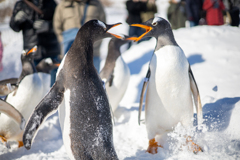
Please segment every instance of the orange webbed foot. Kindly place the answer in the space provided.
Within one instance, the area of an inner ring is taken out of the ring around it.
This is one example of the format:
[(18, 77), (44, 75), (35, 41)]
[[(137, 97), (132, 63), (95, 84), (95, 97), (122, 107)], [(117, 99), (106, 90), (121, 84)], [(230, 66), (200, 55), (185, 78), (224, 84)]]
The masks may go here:
[(153, 154), (159, 153), (158, 152), (158, 147), (164, 148), (160, 145), (158, 145), (158, 144), (155, 140), (155, 138), (154, 138), (150, 140), (149, 139), (149, 144), (148, 148), (146, 152)]
[(3, 136), (0, 135), (0, 140), (4, 143), (8, 142), (7, 141), (7, 139)]
[(189, 146), (190, 151), (191, 150), (196, 154), (201, 151), (202, 152), (203, 152), (202, 148), (200, 146), (193, 142), (191, 137), (189, 135), (186, 139), (186, 142)]
[(22, 141), (18, 141), (18, 148), (23, 147), (24, 146)]

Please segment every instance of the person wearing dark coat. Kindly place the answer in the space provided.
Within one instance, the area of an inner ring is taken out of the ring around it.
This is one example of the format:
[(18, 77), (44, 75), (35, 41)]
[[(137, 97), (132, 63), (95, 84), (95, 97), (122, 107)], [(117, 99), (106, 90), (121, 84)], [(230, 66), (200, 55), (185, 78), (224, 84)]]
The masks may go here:
[(169, 21), (171, 24), (172, 29), (176, 29), (185, 27), (185, 23), (187, 19), (186, 12), (186, 4), (185, 0), (169, 0), (169, 6), (167, 12), (167, 17)]
[(202, 0), (186, 0), (186, 7), (187, 19), (190, 23), (190, 27), (196, 26), (200, 23), (199, 22), (201, 16), (202, 4), (203, 3)]
[[(39, 13), (22, 0), (16, 2), (10, 22), (10, 26), (13, 30), (17, 32), (22, 31), (23, 37), (23, 49), (28, 50), (32, 48), (37, 44), (37, 53), (34, 58), (35, 65), (37, 65), (42, 59), (50, 57), (54, 61), (58, 61), (58, 55), (60, 55), (60, 46), (58, 42), (57, 38), (53, 30), (52, 22), (54, 13), (56, 6), (55, 0), (27, 0), (39, 8), (41, 12)], [(51, 73), (51, 86), (55, 82), (55, 78), (56, 70)]]
[[(147, 10), (147, 2), (145, 2), (138, 0), (128, 0), (126, 3), (126, 7), (128, 12), (128, 16), (126, 20), (126, 21), (129, 25), (137, 23), (142, 23), (141, 14), (142, 12)], [(129, 29), (129, 36), (134, 37), (134, 36), (139, 37), (144, 31), (139, 27), (134, 27), (130, 26)], [(130, 42), (128, 48), (132, 47), (131, 46), (131, 43)], [(140, 40), (138, 43), (141, 42)]]
[(240, 2), (236, 0), (228, 0), (229, 6), (229, 13), (231, 17), (231, 21), (230, 25), (233, 26), (237, 26), (238, 28), (239, 24), (239, 17), (240, 7), (239, 9), (240, 5), (238, 8), (237, 6), (237, 2), (239, 6)]

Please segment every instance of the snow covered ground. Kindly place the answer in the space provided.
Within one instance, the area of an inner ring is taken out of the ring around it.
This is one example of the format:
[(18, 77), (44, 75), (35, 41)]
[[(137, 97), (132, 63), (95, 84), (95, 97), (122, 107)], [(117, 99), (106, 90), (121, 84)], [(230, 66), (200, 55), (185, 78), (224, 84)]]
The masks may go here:
[[(115, 114), (115, 122), (113, 134), (114, 138), (114, 145), (120, 160), (146, 160), (154, 159), (161, 160), (165, 159), (170, 160), (190, 160), (194, 159), (201, 160), (223, 160), (240, 159), (240, 128), (239, 124), (240, 120), (240, 49), (239, 41), (240, 37), (240, 28), (227, 26), (199, 26), (192, 28), (184, 28), (173, 31), (177, 42), (183, 49), (189, 61), (200, 91), (203, 107), (204, 125), (197, 132), (195, 128), (185, 129), (180, 125), (176, 127), (174, 132), (170, 133), (168, 139), (168, 143), (164, 145), (164, 149), (158, 148), (158, 154), (152, 155), (145, 152), (148, 145), (147, 135), (144, 123), (139, 126), (137, 122), (139, 99), (144, 77), (148, 68), (148, 64), (155, 46), (155, 38), (134, 45), (126, 51), (126, 46), (122, 46), (123, 58), (127, 63), (131, 72), (131, 79), (126, 93)], [(4, 145), (0, 144), (0, 160), (7, 160), (11, 159), (24, 160), (28, 159), (41, 160), (65, 160), (69, 159), (65, 151), (63, 144), (61, 132), (57, 114), (53, 114), (42, 126), (36, 137), (31, 150), (27, 150), (23, 148), (18, 149), (14, 148), (7, 150)], [(12, 32), (7, 25), (1, 25), (2, 37), (4, 44), (4, 56), (3, 61), (4, 69), (0, 74), (0, 80), (13, 77), (19, 77), (21, 70), (20, 55), (22, 48), (22, 38), (21, 34)], [(127, 34), (128, 25), (125, 23), (126, 15), (125, 9), (106, 8), (108, 23), (122, 22), (124, 24), (117, 27), (115, 32)], [(181, 143), (186, 140), (178, 135), (192, 134), (194, 141), (202, 147), (204, 151), (196, 155), (184, 148), (180, 149)], [(107, 47), (109, 39), (104, 39), (101, 49), (103, 60), (100, 66), (103, 66), (107, 51)]]

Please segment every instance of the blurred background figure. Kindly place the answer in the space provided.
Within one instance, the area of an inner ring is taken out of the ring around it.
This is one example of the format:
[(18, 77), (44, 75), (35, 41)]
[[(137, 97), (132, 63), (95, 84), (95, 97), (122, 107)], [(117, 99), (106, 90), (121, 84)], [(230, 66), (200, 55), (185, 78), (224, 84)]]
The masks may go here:
[(223, 10), (225, 10), (225, 7), (222, 1), (223, 0), (204, 0), (203, 7), (203, 8), (206, 12), (206, 19), (207, 25), (222, 25), (224, 24), (223, 15)]
[(155, 3), (155, 0), (142, 0), (142, 2), (144, 2), (146, 6), (145, 10), (141, 11), (140, 14), (142, 21), (142, 22), (146, 22), (148, 20), (152, 18), (154, 18), (155, 14), (156, 13), (158, 12), (157, 7)]
[[(97, 19), (101, 21), (106, 22), (106, 18), (105, 14), (104, 9), (100, 1), (96, 0), (62, 0), (58, 5), (54, 14), (54, 30), (58, 38), (58, 40), (63, 46), (62, 45), (62, 50), (63, 54), (66, 54), (73, 42), (80, 27), (86, 22), (92, 19)], [(101, 41), (97, 41), (94, 45), (94, 65), (98, 72), (99, 72), (100, 64), (100, 49)]]
[[(129, 25), (137, 23), (142, 23), (143, 21), (141, 17), (141, 14), (142, 12), (147, 10), (147, 8), (146, 1), (140, 0), (128, 0), (126, 3), (126, 8), (128, 12), (128, 15), (126, 21)], [(135, 27), (129, 26), (129, 30), (128, 32), (130, 37), (139, 37), (143, 32), (141, 28), (139, 27)], [(128, 48), (130, 48), (132, 44), (132, 42), (130, 42), (128, 46)], [(139, 41), (138, 43), (140, 43)]]
[[(141, 18), (142, 22), (146, 22), (148, 20), (152, 18), (154, 18), (155, 14), (158, 12), (156, 4), (155, 5), (155, 0), (142, 0), (146, 5), (146, 6), (145, 10), (140, 13)], [(148, 38), (144, 38), (143, 40), (148, 40), (152, 37), (146, 37)], [(135, 28), (137, 28), (136, 26)]]
[(170, 4), (168, 9), (167, 14), (168, 19), (171, 24), (172, 29), (176, 29), (180, 28), (185, 27), (186, 19), (187, 21), (186, 12), (186, 5), (185, 0), (170, 0), (169, 3)]
[(3, 69), (2, 59), (3, 57), (3, 44), (1, 38), (1, 30), (0, 32), (0, 73)]
[[(46, 58), (50, 58), (54, 61), (57, 61), (60, 53), (60, 47), (55, 34), (53, 30), (52, 24), (53, 16), (55, 10), (56, 4), (54, 0), (23, 0), (21, 1), (17, 1), (14, 7), (13, 13), (10, 22), (10, 26), (13, 30), (17, 32), (22, 31), (23, 37), (23, 49), (28, 50), (32, 48), (37, 44), (37, 53), (34, 57), (34, 62), (36, 66), (42, 59)], [(56, 70), (51, 72), (51, 86), (55, 82)]]
[(230, 19), (229, 25), (233, 26), (237, 26), (238, 28), (239, 24), (240, 20), (239, 22), (240, 17), (239, 13), (240, 7), (240, 1), (238, 0), (224, 0), (223, 2), (226, 9), (226, 13), (229, 13)]
[(186, 0), (186, 6), (187, 20), (188, 20), (190, 24), (189, 23), (190, 27), (192, 27), (197, 26), (199, 23), (200, 17), (201, 19), (201, 14), (203, 2), (203, 0)]

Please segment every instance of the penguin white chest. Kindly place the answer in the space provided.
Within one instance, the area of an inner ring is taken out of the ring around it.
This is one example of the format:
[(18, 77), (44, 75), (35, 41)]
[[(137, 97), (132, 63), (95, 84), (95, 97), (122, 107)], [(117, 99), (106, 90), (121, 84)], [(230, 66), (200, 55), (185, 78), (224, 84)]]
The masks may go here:
[(109, 84), (106, 85), (106, 89), (109, 100), (109, 102), (111, 106), (113, 111), (115, 111), (119, 103), (124, 95), (128, 85), (130, 78), (130, 72), (129, 68), (120, 55), (116, 61), (114, 71), (114, 77), (113, 81), (112, 86), (109, 86)]
[(70, 120), (70, 90), (66, 90), (64, 93), (64, 98), (60, 106), (59, 107), (58, 114), (59, 112), (59, 119), (62, 132), (62, 136), (64, 145), (67, 153), (70, 158), (71, 159), (75, 159), (72, 152), (71, 147), (70, 130), (71, 123)]
[[(16, 108), (23, 116), (27, 121), (34, 108), (40, 101), (43, 97), (43, 89), (42, 82), (37, 73), (35, 73), (25, 77), (20, 83), (16, 93), (14, 92), (10, 93), (7, 98), (6, 102), (7, 102)], [(0, 127), (0, 131), (2, 135), (3, 133), (7, 139), (11, 140), (21, 140), (21, 133), (24, 132), (20, 130), (18, 126), (12, 119), (7, 116), (3, 114), (0, 117), (1, 124)]]
[[(150, 63), (151, 76), (149, 82), (146, 100), (146, 112), (145, 110), (146, 118), (146, 125), (149, 133), (155, 130), (156, 134), (160, 134), (165, 131), (170, 130), (179, 122), (183, 122), (183, 125), (187, 125), (191, 119), (192, 113), (192, 103), (188, 70), (189, 64), (183, 52), (180, 47), (172, 46), (165, 46), (154, 53)], [(160, 125), (161, 130), (158, 130)]]

